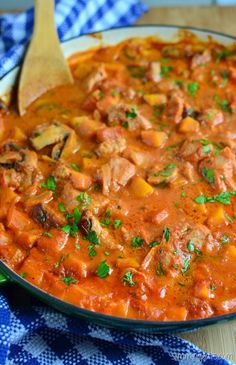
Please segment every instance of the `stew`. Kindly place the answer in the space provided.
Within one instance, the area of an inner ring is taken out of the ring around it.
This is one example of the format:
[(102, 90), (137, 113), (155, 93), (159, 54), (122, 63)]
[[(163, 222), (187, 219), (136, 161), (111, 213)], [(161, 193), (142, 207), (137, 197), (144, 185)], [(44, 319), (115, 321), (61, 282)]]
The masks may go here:
[(177, 42), (169, 43), (154, 38), (130, 39), (114, 46), (96, 48), (74, 55), (69, 61), (75, 80), (74, 84), (53, 89), (35, 101), (23, 117), (19, 117), (14, 105), (8, 108), (1, 104), (0, 122), (0, 257), (17, 273), (38, 287), (65, 301), (90, 310), (123, 317), (164, 321), (203, 318), (236, 311), (236, 65), (236, 49), (234, 45), (226, 47), (210, 39), (206, 43), (188, 33)]

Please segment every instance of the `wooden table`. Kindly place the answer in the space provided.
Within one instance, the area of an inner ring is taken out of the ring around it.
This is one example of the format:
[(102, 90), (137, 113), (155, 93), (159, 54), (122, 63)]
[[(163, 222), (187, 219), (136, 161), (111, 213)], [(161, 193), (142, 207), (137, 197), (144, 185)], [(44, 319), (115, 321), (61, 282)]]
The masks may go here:
[[(196, 27), (209, 29), (227, 33), (236, 36), (236, 7), (211, 7), (191, 7), (151, 8), (149, 12), (144, 15), (138, 22), (138, 24), (170, 24)], [(179, 335), (183, 338), (189, 340), (204, 350), (211, 353), (217, 354), (236, 363), (236, 320), (223, 324), (210, 326), (205, 329), (200, 330), (190, 333)], [(191, 363), (191, 358), (188, 362)]]

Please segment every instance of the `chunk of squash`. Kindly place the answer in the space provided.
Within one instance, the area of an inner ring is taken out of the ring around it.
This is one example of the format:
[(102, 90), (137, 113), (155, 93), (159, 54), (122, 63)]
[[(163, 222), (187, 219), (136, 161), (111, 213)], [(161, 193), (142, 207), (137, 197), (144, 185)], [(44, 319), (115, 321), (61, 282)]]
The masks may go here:
[(211, 225), (217, 225), (224, 224), (226, 221), (225, 212), (223, 207), (221, 206), (217, 207), (216, 207), (209, 217), (208, 219), (208, 223)]
[(141, 132), (141, 138), (143, 142), (147, 145), (154, 147), (160, 147), (166, 142), (167, 138), (168, 138), (166, 133), (161, 131), (146, 130)]
[(143, 179), (143, 178), (137, 176), (132, 179), (130, 189), (133, 195), (134, 195), (139, 198), (143, 198), (148, 196), (153, 193), (154, 188)]
[(147, 94), (143, 96), (144, 100), (150, 105), (152, 106), (157, 105), (162, 105), (166, 103), (167, 102), (167, 98), (165, 94)]
[(195, 132), (199, 130), (200, 125), (198, 121), (191, 117), (187, 116), (181, 122), (179, 128), (179, 132), (182, 133), (186, 133)]

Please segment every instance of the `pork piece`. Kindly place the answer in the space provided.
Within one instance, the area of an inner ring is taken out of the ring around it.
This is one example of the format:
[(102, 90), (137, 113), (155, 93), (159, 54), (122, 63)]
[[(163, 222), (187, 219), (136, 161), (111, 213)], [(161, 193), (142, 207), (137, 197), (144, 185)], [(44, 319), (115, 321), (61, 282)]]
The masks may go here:
[(152, 126), (151, 122), (147, 119), (133, 106), (123, 103), (118, 103), (120, 104), (111, 105), (108, 110), (108, 124), (112, 126), (118, 124), (129, 123), (129, 128), (130, 130), (134, 130), (139, 128), (144, 130), (152, 128)]
[(96, 138), (98, 142), (103, 142), (107, 140), (113, 140), (118, 139), (124, 136), (124, 128), (120, 127), (121, 126), (118, 126), (114, 127), (105, 127), (98, 129), (96, 134)]
[(217, 109), (211, 108), (212, 109), (207, 109), (199, 116), (199, 120), (204, 123), (210, 126), (216, 126), (224, 122), (224, 117), (223, 112)]
[(212, 52), (208, 49), (206, 49), (203, 53), (199, 53), (194, 55), (192, 58), (190, 67), (191, 69), (195, 69), (197, 67), (205, 64), (210, 62), (212, 58), (211, 53)]
[(67, 126), (66, 125), (56, 121), (53, 122), (49, 124), (44, 124), (37, 126), (33, 132), (31, 137), (30, 139), (33, 146), (36, 150), (40, 150), (45, 147), (62, 141), (66, 139), (72, 131), (72, 129)]
[(136, 150), (135, 150), (132, 148), (127, 148), (124, 153), (123, 156), (128, 159), (137, 166), (146, 167), (152, 163), (152, 160), (150, 154), (144, 151)]
[(190, 303), (187, 305), (189, 308), (189, 314), (194, 318), (203, 318), (207, 318), (213, 315), (214, 313), (214, 311), (212, 307), (205, 300), (193, 297), (192, 296), (189, 300)]
[(182, 174), (189, 182), (194, 183), (196, 180), (198, 176), (193, 165), (190, 162), (186, 161), (181, 168), (181, 172)]
[(182, 97), (175, 92), (174, 92), (170, 95), (166, 108), (166, 112), (167, 118), (175, 123), (179, 123), (181, 120), (183, 115), (184, 109), (184, 101), (183, 97)]
[(36, 204), (31, 210), (31, 216), (36, 223), (40, 224), (43, 228), (48, 229), (52, 227), (58, 227), (62, 226), (66, 224), (66, 220), (62, 213), (57, 209), (53, 208), (46, 204)]
[[(225, 147), (219, 154), (220, 155), (215, 156), (210, 159), (206, 158), (200, 162), (199, 167), (199, 171), (208, 182), (219, 191), (224, 191), (230, 189), (236, 190), (236, 185), (235, 176), (236, 168), (235, 155), (229, 147)], [(210, 170), (214, 173), (213, 177), (209, 180), (209, 178), (205, 173)]]
[(126, 147), (126, 142), (125, 138), (120, 138), (112, 140), (107, 140), (101, 143), (97, 149), (96, 150), (97, 155), (100, 156), (107, 156), (116, 155), (124, 151)]
[(97, 244), (101, 243), (107, 247), (105, 248), (112, 249), (117, 249), (121, 251), (123, 250), (123, 246), (117, 244), (106, 229), (102, 227), (97, 217), (89, 210), (84, 210), (81, 218), (79, 224), (79, 228), (82, 234), (86, 235), (87, 236), (92, 232), (96, 232), (97, 236), (98, 236), (98, 240)]
[(199, 140), (194, 140), (186, 139), (181, 147), (179, 151), (179, 156), (186, 160), (186, 161), (193, 162), (197, 162), (202, 160), (207, 157), (211, 157), (214, 153), (214, 148), (213, 144), (210, 143), (206, 145)]
[(90, 73), (85, 82), (85, 85), (87, 92), (91, 92), (95, 87), (98, 87), (101, 82), (107, 78), (107, 75), (105, 70), (104, 65), (100, 65), (99, 67)]
[(0, 169), (2, 169), (2, 178), (5, 185), (18, 189), (20, 191), (24, 191), (30, 187), (33, 189), (35, 187), (42, 177), (38, 167), (38, 161), (37, 154), (33, 151), (21, 148), (11, 143), (7, 143), (0, 148)]
[(78, 206), (78, 202), (77, 197), (79, 196), (80, 192), (79, 190), (75, 189), (71, 183), (70, 182), (66, 182), (63, 188), (62, 193), (62, 197), (65, 207), (67, 210), (71, 211)]
[(75, 189), (83, 190), (87, 190), (91, 185), (92, 184), (92, 180), (90, 176), (80, 172), (78, 172), (74, 170), (67, 166), (64, 162), (58, 161), (52, 174), (55, 177), (56, 181), (61, 182), (59, 183), (64, 184), (69, 181)]
[(121, 186), (125, 187), (128, 182), (135, 174), (136, 170), (134, 165), (126, 159), (122, 157), (113, 157), (109, 162), (102, 166), (98, 173), (98, 180), (102, 181), (103, 190), (103, 194), (107, 195), (110, 191), (114, 191), (114, 192), (119, 190)]
[(173, 164), (169, 164), (169, 165), (162, 167), (158, 166), (153, 169), (148, 173), (148, 177), (147, 180), (150, 184), (154, 185), (163, 184), (161, 183), (167, 184), (172, 182), (177, 178), (178, 174), (178, 168)]

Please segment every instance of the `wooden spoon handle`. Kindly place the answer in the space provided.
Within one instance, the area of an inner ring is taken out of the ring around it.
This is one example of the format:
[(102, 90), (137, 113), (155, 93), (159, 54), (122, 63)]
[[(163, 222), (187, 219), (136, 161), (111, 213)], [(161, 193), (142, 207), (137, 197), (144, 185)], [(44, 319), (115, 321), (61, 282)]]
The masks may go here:
[(54, 0), (35, 0), (35, 12), (34, 29), (33, 33), (32, 42), (36, 39), (37, 39), (37, 43), (41, 43), (42, 47), (49, 46), (50, 46), (52, 41), (56, 38), (58, 41), (58, 37), (54, 18)]

